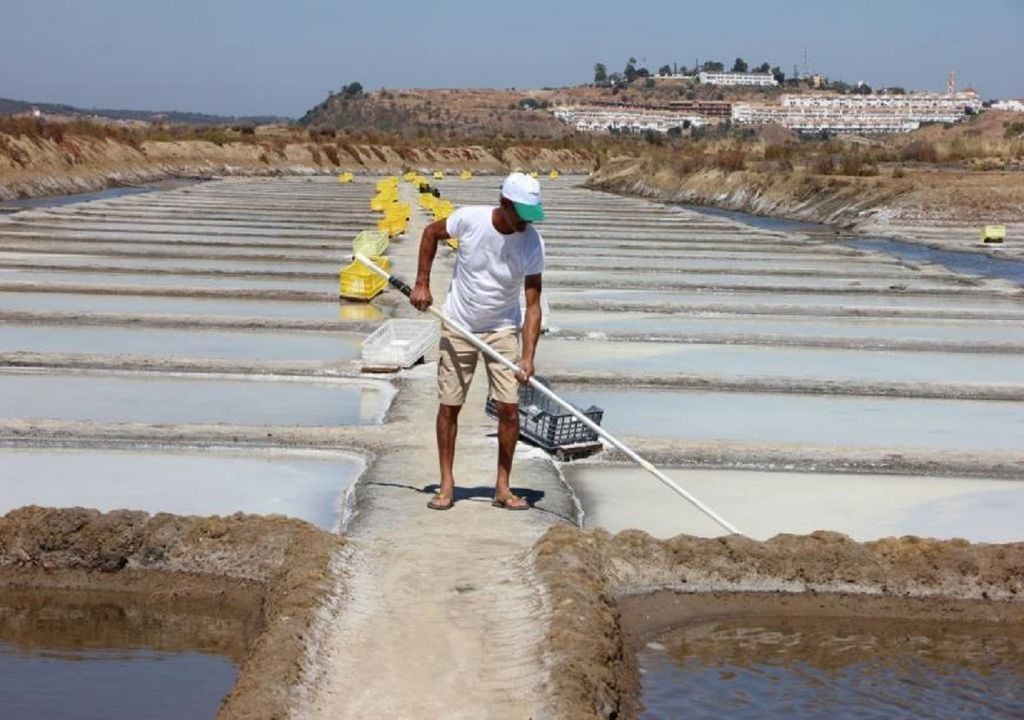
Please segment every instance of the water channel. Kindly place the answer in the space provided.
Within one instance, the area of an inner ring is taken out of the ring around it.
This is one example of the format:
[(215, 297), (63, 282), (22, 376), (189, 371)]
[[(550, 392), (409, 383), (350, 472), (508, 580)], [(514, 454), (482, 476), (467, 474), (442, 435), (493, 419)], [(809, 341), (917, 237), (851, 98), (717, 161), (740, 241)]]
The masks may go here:
[(1003, 626), (860, 618), (808, 618), (771, 616), (697, 622), (665, 633), (642, 649), (638, 657), (642, 678), (643, 718), (739, 718), (778, 720), (800, 717), (921, 719), (926, 718), (1007, 718), (1024, 716), (1024, 645), (1019, 628), (1008, 634)]

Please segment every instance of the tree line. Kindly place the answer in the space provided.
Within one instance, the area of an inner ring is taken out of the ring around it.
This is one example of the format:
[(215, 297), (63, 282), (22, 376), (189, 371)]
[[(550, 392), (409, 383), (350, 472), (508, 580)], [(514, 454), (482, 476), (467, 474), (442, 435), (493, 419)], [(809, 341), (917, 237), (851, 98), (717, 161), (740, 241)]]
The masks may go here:
[[(594, 64), (594, 84), (601, 86), (628, 84), (636, 80), (649, 78), (655, 75), (644, 66), (637, 66), (636, 57), (629, 57), (622, 72), (609, 72), (607, 66), (600, 62)], [(701, 72), (725, 72), (725, 64), (718, 61), (706, 61), (702, 63), (696, 62), (692, 68), (677, 64), (663, 64), (657, 71), (656, 76), (690, 75), (694, 76)], [(749, 72), (763, 74), (771, 73), (779, 84), (785, 83), (786, 74), (778, 67), (765, 62), (752, 68), (743, 58), (737, 57), (728, 72), (745, 73)]]

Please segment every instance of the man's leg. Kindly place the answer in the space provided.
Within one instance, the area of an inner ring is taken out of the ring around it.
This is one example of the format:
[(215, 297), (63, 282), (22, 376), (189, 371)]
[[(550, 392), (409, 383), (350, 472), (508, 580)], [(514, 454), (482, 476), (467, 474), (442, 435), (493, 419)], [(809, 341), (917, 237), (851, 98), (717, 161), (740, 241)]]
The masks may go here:
[[(518, 409), (519, 385), (514, 373), (502, 364), (489, 358), (486, 365), (489, 380), (491, 395), (494, 400), (499, 422), (498, 433), (498, 463), (495, 486), (495, 504), (508, 509), (526, 509), (530, 506), (525, 500), (514, 495), (510, 488), (510, 477), (516, 444), (519, 436), (520, 427)], [(487, 337), (487, 342), (492, 348), (514, 363), (518, 363), (519, 355), (519, 345), (517, 333), (513, 330), (496, 332)]]
[(455, 335), (446, 326), (442, 332), (438, 370), (439, 405), (436, 417), (436, 434), (440, 471), (439, 492), (427, 505), (433, 509), (447, 509), (453, 503), (455, 483), (453, 469), (458, 426), (458, 417), (465, 400), (467, 391), (476, 367), (478, 352), (471, 344)]
[(507, 497), (511, 493), (509, 482), (514, 453), (520, 430), (518, 404), (513, 404), (495, 401), (495, 406), (498, 416), (498, 462), (495, 492), (495, 497), (499, 499)]
[(447, 498), (453, 498), (455, 483), (453, 473), (453, 467), (458, 426), (458, 417), (462, 405), (447, 405), (439, 404), (436, 420), (436, 431), (440, 468), (440, 483), (439, 494)]

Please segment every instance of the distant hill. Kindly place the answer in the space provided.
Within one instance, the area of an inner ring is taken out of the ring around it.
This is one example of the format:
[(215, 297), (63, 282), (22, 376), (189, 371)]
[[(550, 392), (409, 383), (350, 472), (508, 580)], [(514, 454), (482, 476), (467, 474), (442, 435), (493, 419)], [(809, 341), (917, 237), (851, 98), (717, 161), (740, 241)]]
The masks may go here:
[(313, 131), (336, 130), (351, 133), (388, 135), (407, 138), (428, 137), (438, 139), (479, 138), (503, 136), (514, 138), (559, 138), (571, 134), (571, 130), (544, 110), (549, 104), (547, 91), (524, 92), (515, 90), (439, 89), (381, 90), (368, 93), (350, 90), (346, 87), (307, 112), (298, 122)]
[(224, 116), (177, 111), (150, 111), (107, 109), (85, 109), (63, 104), (29, 102), (4, 98), (0, 98), (0, 116), (8, 116), (24, 112), (30, 112), (34, 108), (48, 115), (59, 115), (85, 118), (92, 117), (99, 117), (112, 120), (130, 120), (150, 122), (160, 121), (173, 124), (206, 125), (217, 125), (241, 123), (261, 124), (280, 123), (291, 123), (293, 119), (279, 116)]

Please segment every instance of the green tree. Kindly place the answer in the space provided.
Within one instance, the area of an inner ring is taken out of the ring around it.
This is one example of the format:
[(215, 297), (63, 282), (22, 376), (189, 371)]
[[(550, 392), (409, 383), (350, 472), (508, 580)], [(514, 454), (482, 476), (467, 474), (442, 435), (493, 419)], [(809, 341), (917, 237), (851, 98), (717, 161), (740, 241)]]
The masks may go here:
[(774, 78), (780, 85), (784, 83), (786, 78), (785, 73), (777, 66), (771, 68), (771, 73), (774, 77)]
[(701, 65), (700, 70), (706, 72), (724, 72), (724, 64), (720, 62), (714, 61), (706, 61)]
[(666, 64), (659, 68), (658, 74), (663, 76), (672, 75), (672, 69), (670, 65)]
[(608, 76), (607, 69), (604, 63), (597, 62), (594, 66), (594, 83), (598, 85), (604, 85), (608, 83)]
[(350, 97), (356, 97), (363, 94), (363, 87), (360, 82), (356, 81), (342, 87), (341, 94), (347, 98)]
[(741, 58), (737, 57), (733, 65), (731, 72), (742, 73), (746, 73), (748, 70), (748, 64)]
[(765, 62), (755, 68), (754, 67), (754, 72), (761, 74), (767, 74), (771, 71), (770, 66), (768, 62)]
[(638, 73), (635, 65), (636, 61), (635, 57), (630, 57), (623, 71), (623, 74), (627, 82), (632, 82), (637, 77)]
[(853, 92), (856, 94), (865, 95), (871, 95), (873, 91), (871, 87), (866, 83), (860, 82), (854, 90)]

